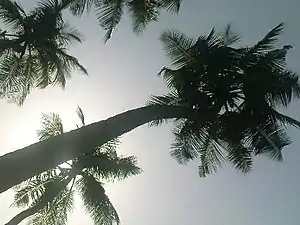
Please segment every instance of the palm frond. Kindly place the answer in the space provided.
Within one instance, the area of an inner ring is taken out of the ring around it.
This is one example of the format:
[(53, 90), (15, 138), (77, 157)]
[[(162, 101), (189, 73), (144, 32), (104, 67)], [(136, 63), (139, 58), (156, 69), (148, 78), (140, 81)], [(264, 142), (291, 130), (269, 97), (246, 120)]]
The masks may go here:
[(77, 183), (77, 187), (82, 197), (85, 208), (87, 212), (91, 215), (93, 219), (95, 224), (107, 224), (109, 225), (114, 223), (119, 224), (120, 220), (116, 210), (105, 193), (105, 191), (101, 183), (97, 182), (92, 176), (83, 176)]
[(58, 135), (63, 134), (63, 126), (62, 121), (59, 115), (54, 113), (51, 113), (47, 114), (43, 113), (42, 116), (41, 122), (42, 124), (42, 128), (39, 130), (37, 130), (37, 134), (39, 138), (40, 141), (42, 141)]
[(166, 9), (166, 11), (173, 13), (177, 13), (179, 12), (182, 0), (160, 0), (159, 2), (161, 3), (162, 7)]
[(189, 63), (195, 62), (194, 61), (194, 57), (191, 51), (191, 49), (195, 43), (195, 40), (186, 36), (186, 35), (178, 31), (172, 30), (168, 30), (164, 31), (160, 38), (163, 44), (163, 45), (165, 52), (170, 59), (172, 64), (177, 67), (181, 67)]
[(254, 154), (259, 155), (261, 154), (266, 155), (270, 158), (275, 160), (282, 161), (283, 157), (282, 156), (282, 149), (286, 146), (290, 144), (291, 142), (284, 129), (279, 126), (277, 126), (272, 125), (262, 128), (258, 128), (258, 130), (257, 134), (254, 139), (255, 141), (253, 144), (254, 150)]
[(142, 172), (141, 168), (138, 167), (136, 157), (132, 156), (123, 156), (111, 157), (112, 153), (111, 152), (107, 154), (103, 153), (99, 153), (96, 155), (83, 157), (81, 162), (87, 170), (92, 175), (99, 180), (106, 180), (112, 182), (116, 180), (120, 180), (128, 178), (128, 177), (136, 175)]
[(82, 43), (82, 36), (80, 32), (69, 25), (70, 24), (64, 23), (61, 28), (60, 35), (57, 37), (61, 39), (61, 43), (65, 45), (69, 45), (71, 43), (75, 43), (77, 42)]
[(249, 149), (239, 144), (229, 144), (226, 149), (228, 153), (227, 157), (228, 159), (236, 168), (244, 173), (248, 173), (251, 171), (252, 167), (252, 153), (251, 149)]
[(300, 121), (297, 120), (281, 113), (275, 110), (272, 110), (272, 115), (275, 116), (275, 117), (281, 124), (285, 126), (288, 125), (293, 126), (299, 129), (300, 127)]
[(197, 138), (196, 142), (194, 144), (195, 148), (197, 148), (199, 153), (200, 164), (198, 168), (199, 176), (201, 177), (205, 177), (218, 171), (218, 170), (225, 159), (223, 152), (219, 145), (213, 138), (211, 134), (207, 134), (204, 138), (204, 140)]
[(179, 105), (179, 102), (178, 102), (180, 99), (177, 92), (174, 89), (167, 94), (160, 96), (151, 96), (149, 102), (148, 100), (147, 105)]
[(63, 59), (63, 64), (65, 68), (68, 68), (81, 71), (83, 74), (88, 75), (88, 73), (85, 67), (81, 65), (77, 58), (68, 54), (63, 50), (65, 49), (56, 49), (56, 51), (58, 55), (59, 59), (60, 57), (62, 61)]
[(81, 16), (84, 12), (85, 11), (90, 12), (92, 8), (93, 5), (97, 6), (98, 5), (100, 1), (98, 0), (66, 0), (64, 1), (68, 2), (69, 8), (72, 14), (76, 16)]
[(3, 22), (7, 24), (8, 25), (12, 26), (13, 29), (18, 30), (23, 26), (23, 18), (22, 13), (23, 15), (24, 11), (20, 5), (16, 2), (11, 0), (1, 0), (0, 5), (0, 16)]
[(268, 99), (271, 104), (278, 105), (286, 107), (290, 104), (293, 99), (296, 99), (300, 97), (300, 86), (298, 80), (299, 78), (297, 74), (290, 71), (285, 71), (278, 73), (277, 77), (272, 79), (272, 83), (269, 84), (270, 88), (269, 92), (270, 94)]
[(28, 224), (33, 225), (47, 225), (51, 224), (56, 225), (66, 225), (67, 223), (68, 212), (72, 211), (74, 207), (74, 190), (70, 189), (66, 186), (53, 200), (48, 203), (46, 207), (45, 207), (37, 213), (33, 215), (30, 219)]
[(232, 31), (232, 27), (231, 24), (228, 24), (225, 28), (224, 32), (221, 33), (220, 36), (222, 42), (224, 46), (229, 46), (237, 43), (241, 40), (241, 36), (237, 35), (236, 33)]
[(179, 163), (184, 165), (189, 161), (195, 159), (199, 159), (200, 164), (198, 168), (199, 168), (199, 176), (204, 177), (217, 171), (221, 164), (225, 159), (222, 150), (219, 145), (210, 133), (204, 129), (199, 128), (199, 130), (195, 133), (189, 128), (190, 124), (186, 121), (185, 123), (181, 123), (174, 129), (173, 133), (175, 137), (174, 145), (173, 143), (172, 147), (171, 156)]
[(81, 122), (82, 126), (85, 126), (85, 118), (82, 110), (78, 105), (77, 108), (76, 112)]
[(133, 22), (133, 31), (137, 33), (141, 33), (146, 27), (150, 22), (159, 20), (158, 19), (159, 13), (160, 3), (154, 0), (132, 0), (127, 3), (127, 4), (130, 15)]
[(273, 49), (274, 45), (278, 39), (278, 37), (282, 32), (285, 24), (281, 23), (278, 25), (269, 32), (267, 34), (263, 39), (256, 43), (253, 47), (249, 48), (247, 55), (252, 54), (259, 53), (267, 51), (271, 49)]
[(18, 185), (14, 187), (15, 192), (14, 199), (12, 206), (21, 207), (27, 206), (36, 203), (45, 192), (48, 183), (52, 182), (56, 179), (58, 175), (56, 170), (54, 169), (52, 170), (46, 171), (25, 181)]
[(113, 0), (111, 1), (105, 1), (100, 5), (96, 8), (97, 12), (97, 17), (100, 25), (106, 32), (105, 36), (104, 37), (104, 41), (107, 42), (110, 38), (113, 31), (119, 23), (121, 20), (123, 14), (124, 8), (124, 4), (125, 4), (124, 0)]

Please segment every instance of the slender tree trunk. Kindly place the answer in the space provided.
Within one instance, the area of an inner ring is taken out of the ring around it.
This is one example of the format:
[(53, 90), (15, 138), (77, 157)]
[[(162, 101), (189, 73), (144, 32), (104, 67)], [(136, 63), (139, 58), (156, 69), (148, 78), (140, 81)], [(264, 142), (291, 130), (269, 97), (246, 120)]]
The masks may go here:
[(172, 106), (159, 106), (147, 106), (127, 111), (102, 121), (97, 122), (73, 131), (68, 132), (41, 142), (36, 143), (19, 150), (7, 154), (0, 157), (0, 193), (21, 182), (37, 174), (54, 167), (66, 161), (77, 157), (83, 154), (89, 149), (91, 150), (98, 146), (100, 146), (110, 140), (130, 131), (135, 128), (152, 121), (160, 119), (185, 118), (192, 116), (198, 118), (204, 116), (203, 114), (199, 114), (195, 115), (189, 110), (184, 107)]
[(67, 178), (65, 181), (61, 181), (60, 185), (54, 189), (50, 190), (49, 193), (43, 195), (40, 200), (34, 206), (27, 209), (21, 212), (14, 217), (7, 223), (4, 225), (16, 225), (23, 221), (25, 219), (33, 215), (42, 209), (57, 196), (60, 192), (74, 177), (74, 175), (68, 177)]

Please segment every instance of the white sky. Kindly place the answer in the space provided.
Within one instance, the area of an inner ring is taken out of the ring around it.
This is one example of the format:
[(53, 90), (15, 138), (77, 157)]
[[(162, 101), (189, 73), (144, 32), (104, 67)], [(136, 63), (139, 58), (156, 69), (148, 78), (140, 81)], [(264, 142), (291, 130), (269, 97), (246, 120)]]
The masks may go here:
[[(92, 15), (81, 19), (68, 18), (85, 35), (85, 42), (71, 51), (89, 69), (90, 77), (74, 75), (65, 91), (55, 88), (33, 92), (22, 107), (6, 104), (0, 101), (0, 154), (15, 150), (37, 141), (35, 130), (40, 127), (41, 112), (55, 112), (61, 115), (67, 130), (74, 128), (77, 121), (75, 110), (78, 104), (82, 107), (88, 123), (100, 120), (129, 109), (144, 105), (150, 94), (165, 93), (165, 89), (162, 80), (155, 75), (168, 62), (162, 51), (158, 38), (164, 28), (176, 28), (191, 35), (207, 34), (212, 27), (222, 28), (231, 21), (236, 31), (244, 36), (244, 43), (251, 44), (258, 40), (269, 30), (284, 20), (287, 25), (285, 32), (281, 39), (284, 44), (292, 44), (295, 48), (289, 53), (289, 67), (299, 72), (300, 40), (299, 12), (300, 0), (250, 0), (184, 0), (179, 16), (163, 16), (160, 23), (150, 25), (142, 37), (137, 37), (131, 33), (129, 19), (124, 19), (111, 40), (105, 46), (102, 41), (103, 33)], [(139, 164), (144, 170), (143, 174), (119, 183), (110, 185), (107, 192), (120, 215), (122, 224), (127, 225), (201, 225), (294, 225), (300, 223), (299, 209), (300, 205), (300, 181), (298, 173), (300, 169), (299, 158), (300, 132), (295, 130), (290, 131), (294, 143), (284, 150), (284, 163), (271, 162), (263, 158), (256, 158), (253, 172), (246, 176), (237, 172), (229, 166), (225, 166), (219, 173), (205, 179), (198, 179), (196, 162), (184, 168), (170, 158), (168, 154), (172, 138), (169, 126), (150, 128), (144, 126), (125, 135), (119, 153), (134, 154), (138, 156)], [(18, 210), (9, 207), (12, 201), (12, 193), (6, 192), (0, 196), (0, 224), (5, 224)], [(70, 225), (93, 224), (85, 214), (79, 206), (69, 220)], [(287, 112), (299, 120), (299, 102), (296, 102)], [(29, 7), (36, 1), (20, 0), (22, 4)]]

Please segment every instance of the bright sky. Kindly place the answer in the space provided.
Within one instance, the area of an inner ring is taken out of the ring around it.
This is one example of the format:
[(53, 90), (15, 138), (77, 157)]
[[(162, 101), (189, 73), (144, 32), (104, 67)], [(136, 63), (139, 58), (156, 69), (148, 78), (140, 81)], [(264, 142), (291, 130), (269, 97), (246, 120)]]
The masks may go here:
[[(79, 104), (84, 112), (88, 123), (101, 120), (123, 111), (143, 105), (151, 94), (165, 93), (165, 89), (162, 80), (155, 75), (168, 61), (164, 55), (158, 37), (165, 28), (176, 28), (191, 35), (207, 34), (213, 26), (221, 28), (231, 21), (236, 31), (244, 36), (244, 43), (252, 44), (280, 22), (286, 22), (287, 26), (281, 40), (285, 44), (292, 44), (295, 48), (290, 52), (288, 60), (289, 67), (299, 72), (300, 40), (299, 18), (300, 0), (253, 0), (249, 1), (233, 0), (184, 0), (179, 16), (163, 16), (158, 24), (152, 24), (141, 37), (136, 37), (131, 31), (130, 24), (127, 18), (122, 22), (111, 40), (105, 46), (102, 41), (103, 33), (98, 26), (93, 15), (80, 19), (68, 18), (85, 36), (85, 43), (77, 46), (71, 51), (89, 69), (90, 77), (79, 76), (74, 74), (65, 91), (55, 88), (33, 92), (22, 107), (0, 102), (0, 155), (15, 150), (37, 141), (36, 135), (42, 112), (53, 112), (61, 114), (66, 130), (74, 128), (77, 121), (75, 110)], [(125, 135), (119, 152), (138, 155), (139, 164), (145, 171), (140, 175), (110, 186), (107, 191), (119, 214), (123, 225), (253, 225), (299, 225), (300, 192), (299, 165), (300, 130), (289, 130), (294, 143), (284, 150), (284, 163), (273, 162), (261, 157), (255, 160), (253, 173), (246, 176), (226, 165), (218, 174), (202, 179), (198, 178), (196, 161), (185, 168), (177, 164), (168, 155), (172, 138), (169, 126), (150, 128), (144, 126)], [(4, 224), (19, 211), (9, 207), (12, 201), (12, 193), (8, 191), (0, 196), (0, 224)], [(93, 225), (88, 215), (84, 215), (79, 202), (77, 209), (69, 220), (69, 225)], [(300, 110), (299, 102), (296, 102), (286, 113), (298, 119)], [(21, 3), (27, 7), (32, 6), (35, 1), (22, 0)]]

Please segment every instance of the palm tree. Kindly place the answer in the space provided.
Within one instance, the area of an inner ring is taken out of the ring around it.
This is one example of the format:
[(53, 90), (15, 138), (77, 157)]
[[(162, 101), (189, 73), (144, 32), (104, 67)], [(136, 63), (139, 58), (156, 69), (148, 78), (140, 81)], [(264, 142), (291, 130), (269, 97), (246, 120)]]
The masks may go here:
[[(5, 225), (15, 225), (21, 222), (24, 218), (30, 217), (29, 224), (33, 225), (35, 224), (44, 225), (48, 224), (59, 225), (67, 224), (67, 217), (74, 207), (74, 194), (75, 190), (79, 193), (82, 198), (86, 210), (91, 216), (96, 224), (119, 224), (120, 220), (116, 210), (106, 194), (103, 186), (104, 182), (112, 182), (117, 180), (121, 180), (140, 173), (141, 169), (137, 165), (135, 156), (117, 156), (116, 149), (119, 144), (119, 139), (114, 139), (101, 146), (93, 149), (93, 150), (63, 164), (34, 176), (18, 185), (14, 187), (15, 191), (15, 197), (13, 205), (19, 207), (28, 207), (12, 219)], [(57, 114), (51, 113), (42, 115), (42, 129), (37, 131), (38, 136), (41, 141), (46, 140), (54, 136), (64, 133), (61, 117)], [(81, 109), (78, 106), (77, 113), (83, 126), (85, 126), (84, 115)]]
[[(220, 34), (212, 30), (209, 35), (201, 36), (196, 39), (190, 38), (177, 31), (165, 31), (161, 38), (166, 52), (172, 62), (174, 68), (164, 68), (162, 72), (170, 91), (167, 95), (159, 96), (153, 96), (148, 106), (128, 111), (79, 129), (24, 148), (15, 152), (4, 155), (0, 159), (0, 191), (6, 190), (10, 187), (43, 171), (53, 168), (59, 164), (77, 157), (83, 154), (85, 149), (92, 149), (96, 146), (101, 145), (137, 127), (152, 121), (157, 125), (166, 120), (175, 122), (175, 142), (171, 153), (179, 162), (184, 164), (196, 157), (199, 161), (199, 175), (204, 176), (217, 170), (224, 160), (228, 160), (244, 172), (249, 172), (251, 168), (251, 160), (254, 155), (264, 154), (278, 160), (282, 159), (281, 149), (291, 142), (285, 132), (286, 125), (290, 125), (300, 128), (300, 122), (281, 113), (276, 109), (280, 106), (287, 107), (292, 100), (299, 97), (300, 89), (297, 75), (286, 69), (285, 57), (290, 46), (279, 48), (275, 47), (278, 35), (282, 32), (284, 25), (280, 24), (269, 32), (265, 37), (253, 46), (239, 48), (234, 46), (240, 38), (232, 32), (229, 26)], [(10, 176), (2, 171), (11, 171)], [(32, 166), (31, 161), (37, 162)]]
[(28, 13), (18, 3), (11, 0), (0, 0), (0, 17), (2, 22), (6, 25), (7, 29), (0, 31), (0, 97), (4, 98), (17, 103), (22, 104), (27, 96), (33, 88), (44, 88), (49, 85), (60, 85), (65, 88), (66, 80), (70, 75), (71, 71), (75, 69), (87, 74), (86, 70), (75, 57), (68, 54), (68, 50), (71, 44), (81, 42), (81, 34), (73, 28), (67, 23), (62, 20), (62, 11), (68, 6), (56, 0), (50, 0), (38, 2), (37, 6)]
[(128, 12), (132, 20), (132, 28), (135, 33), (140, 34), (146, 27), (150, 22), (157, 21), (162, 11), (164, 10), (171, 13), (178, 13), (181, 4), (181, 0), (87, 0), (63, 0), (69, 7), (71, 13), (76, 16), (80, 16), (86, 11), (88, 12), (94, 9), (97, 15), (97, 18), (101, 27), (106, 31), (104, 38), (105, 42), (111, 37), (112, 33), (120, 22), (125, 11), (129, 11)]
[[(162, 39), (165, 50), (175, 69), (164, 67), (161, 72), (170, 91), (166, 96), (153, 96), (149, 104), (181, 106), (198, 111), (209, 108), (210, 116), (193, 119), (180, 119), (175, 122), (176, 126), (174, 130), (175, 141), (173, 145), (171, 154), (179, 163), (184, 164), (191, 160), (198, 158), (200, 162), (199, 169), (199, 176), (205, 176), (216, 171), (223, 161), (229, 161), (237, 168), (246, 173), (252, 169), (252, 156), (264, 154), (275, 160), (282, 160), (282, 148), (290, 144), (290, 140), (286, 133), (285, 125), (292, 125), (299, 127), (300, 123), (276, 111), (277, 107), (287, 107), (294, 98), (300, 98), (300, 88), (297, 75), (285, 68), (286, 55), (291, 46), (287, 45), (280, 48), (273, 48), (277, 37), (283, 31), (283, 24), (279, 24), (254, 46), (239, 48), (231, 47), (240, 40), (239, 36), (233, 33), (229, 24), (223, 33), (216, 34), (214, 29), (206, 36), (201, 36), (197, 39), (188, 38), (183, 34), (174, 30), (163, 32)], [(164, 122), (160, 120), (154, 124)]]

